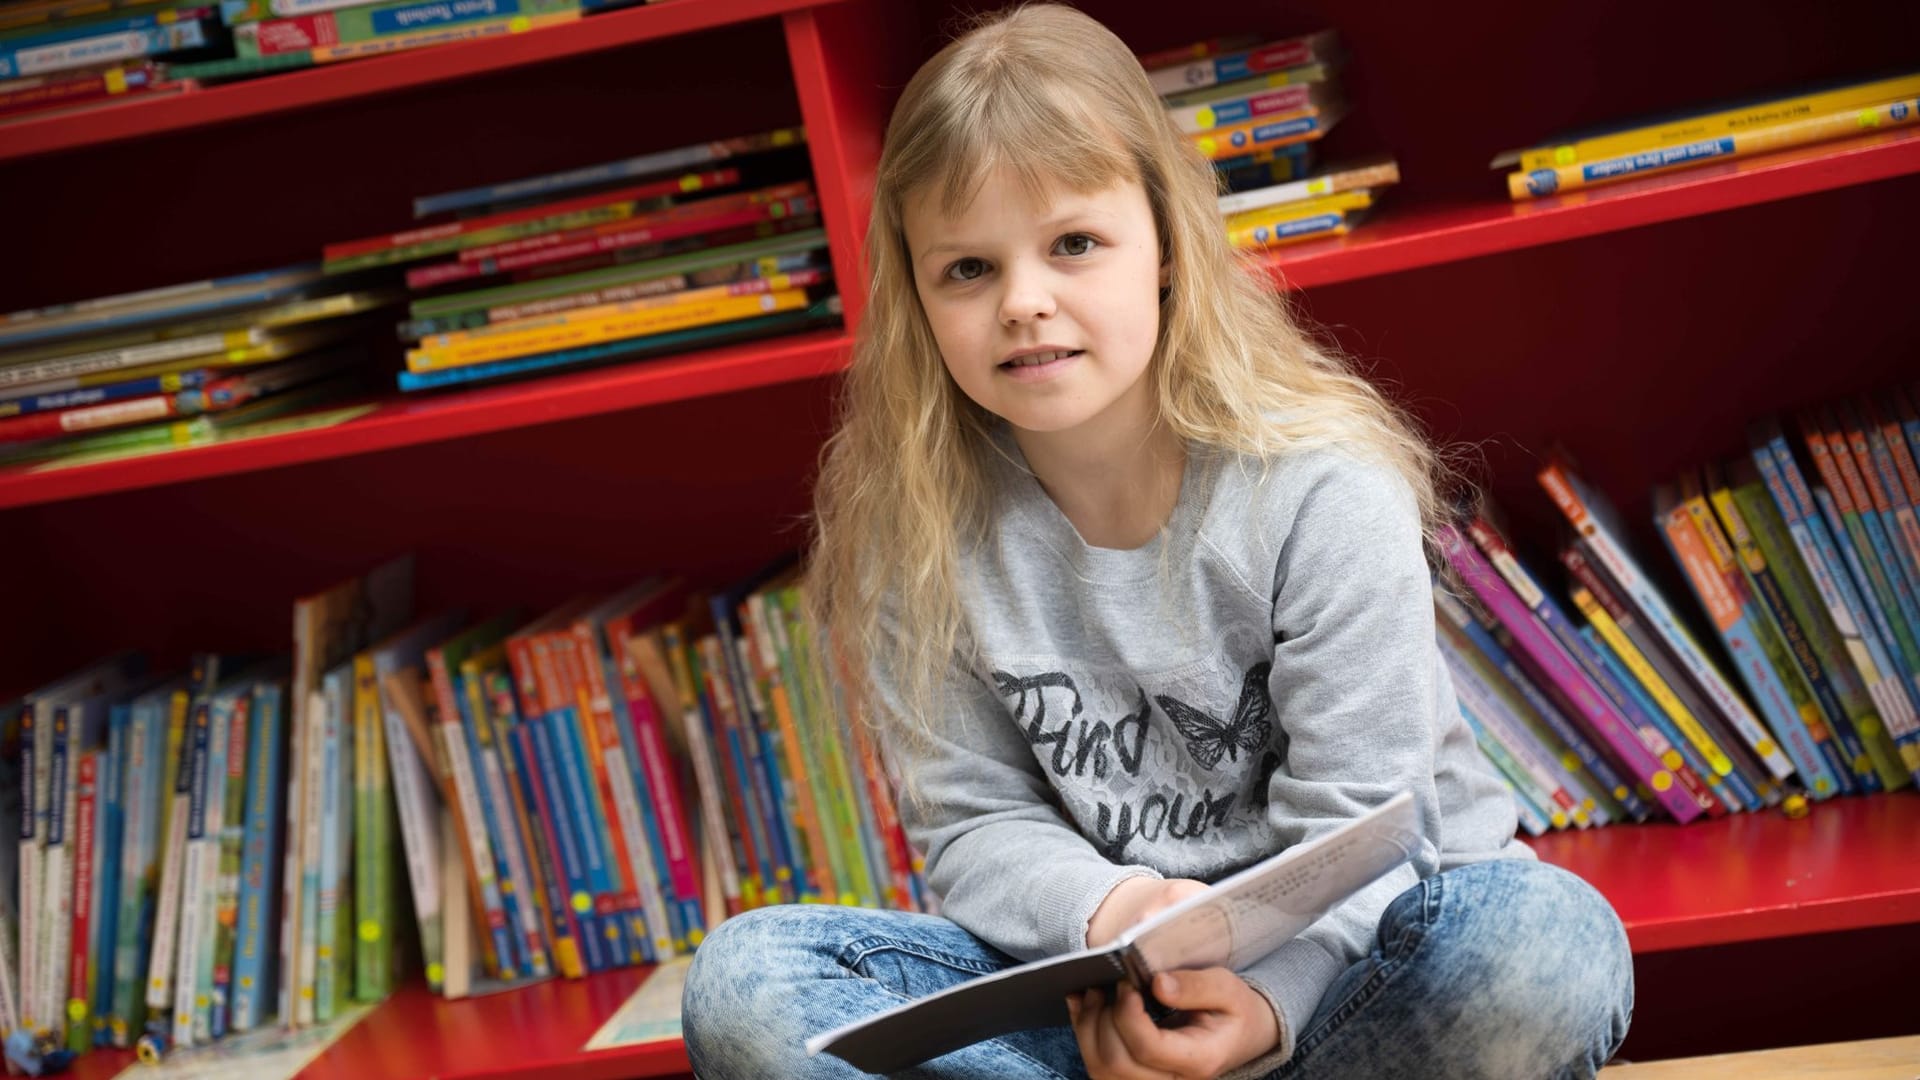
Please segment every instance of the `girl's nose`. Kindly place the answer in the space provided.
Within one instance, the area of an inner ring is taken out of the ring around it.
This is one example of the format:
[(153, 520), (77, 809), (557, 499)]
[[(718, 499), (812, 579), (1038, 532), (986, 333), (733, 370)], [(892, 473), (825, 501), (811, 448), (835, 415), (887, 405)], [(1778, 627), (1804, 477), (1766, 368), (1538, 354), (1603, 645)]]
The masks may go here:
[(1027, 270), (1016, 267), (1007, 267), (1003, 272), (1003, 288), (999, 315), (1004, 326), (1015, 326), (1026, 322), (1052, 317), (1057, 305), (1051, 289), (1047, 287), (1043, 274), (1033, 270)]

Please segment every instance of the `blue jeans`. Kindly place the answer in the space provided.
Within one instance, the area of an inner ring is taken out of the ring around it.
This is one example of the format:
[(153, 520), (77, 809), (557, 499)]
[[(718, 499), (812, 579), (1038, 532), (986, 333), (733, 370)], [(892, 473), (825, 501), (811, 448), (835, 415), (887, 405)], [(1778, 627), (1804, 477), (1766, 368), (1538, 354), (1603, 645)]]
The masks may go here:
[[(1581, 879), (1558, 868), (1527, 860), (1498, 860), (1464, 866), (1422, 881), (1396, 897), (1383, 914), (1374, 949), (1335, 980), (1296, 1043), (1295, 1053), (1268, 1080), (1329, 1077), (1524, 1080), (1593, 1076), (1625, 1039), (1633, 1004), (1632, 960), (1621, 922), (1606, 901)], [(867, 1075), (829, 1055), (806, 1057), (805, 1038), (1016, 962), (947, 920), (926, 915), (822, 906), (783, 906), (752, 911), (726, 922), (698, 948), (683, 998), (684, 1039), (697, 1076), (705, 1080), (820, 1080)], [(898, 1076), (919, 1080), (1087, 1077), (1071, 1028), (1053, 1027), (1015, 1033), (941, 1056)]]

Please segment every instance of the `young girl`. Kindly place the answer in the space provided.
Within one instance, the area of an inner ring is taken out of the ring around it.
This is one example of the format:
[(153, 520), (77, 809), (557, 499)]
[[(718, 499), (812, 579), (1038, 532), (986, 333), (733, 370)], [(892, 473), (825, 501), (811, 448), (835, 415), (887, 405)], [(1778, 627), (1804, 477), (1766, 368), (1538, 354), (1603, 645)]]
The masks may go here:
[(1172, 126), (1133, 55), (1110, 32), (1072, 9), (1035, 4), (990, 19), (930, 59), (904, 90), (887, 131), (869, 231), (870, 297), (818, 491), (812, 590), (822, 619), (871, 685), (857, 688), (904, 784), (900, 810), (944, 917), (812, 905), (758, 909), (724, 924), (699, 947), (684, 997), (685, 1040), (696, 1072), (709, 1080), (860, 1076), (838, 1058), (805, 1056), (805, 1038), (1013, 963), (1094, 946), (1212, 880), (1336, 828), (1404, 790), (1414, 793), (1425, 840), (1413, 858), (1247, 971), (1190, 970), (1155, 980), (1154, 996), (1189, 1016), (1183, 1026), (1157, 1027), (1131, 988), (1070, 999), (1028, 1031), (967, 1047), (911, 1070), (912, 1077), (1591, 1077), (1623, 1039), (1631, 1009), (1631, 961), (1620, 921), (1580, 879), (1530, 859), (1509, 796), (1480, 761), (1437, 650), (1423, 537), (1442, 517), (1432, 454), (1378, 394), (1295, 328), (1263, 279), (1236, 260), (1224, 240), (1211, 171)]

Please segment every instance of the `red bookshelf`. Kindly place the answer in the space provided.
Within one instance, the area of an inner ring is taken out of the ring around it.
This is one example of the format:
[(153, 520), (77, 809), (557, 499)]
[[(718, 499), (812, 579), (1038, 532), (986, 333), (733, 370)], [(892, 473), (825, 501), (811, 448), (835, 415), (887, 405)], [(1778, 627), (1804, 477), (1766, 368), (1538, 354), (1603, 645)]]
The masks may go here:
[(411, 88), (431, 86), (504, 69), (571, 59), (611, 48), (664, 39), (831, 3), (839, 0), (676, 0), (581, 18), (571, 23), (530, 32), (298, 70), (267, 78), (213, 86), (177, 95), (134, 100), (101, 109), (18, 121), (0, 128), (0, 162), (246, 119), (278, 115), (313, 106), (341, 103)]
[[(1333, 25), (1349, 45), (1351, 114), (1328, 142), (1329, 159), (1391, 150), (1406, 178), (1355, 236), (1281, 251), (1269, 261), (1276, 282), (1445, 439), (1480, 447), (1524, 554), (1554, 543), (1558, 523), (1530, 477), (1537, 454), (1560, 438), (1632, 524), (1645, 521), (1646, 491), (1681, 468), (1738, 450), (1744, 421), (1914, 376), (1920, 307), (1911, 302), (1911, 253), (1920, 241), (1920, 134), (1892, 133), (1516, 205), (1484, 163), (1494, 152), (1564, 130), (1803, 83), (1912, 67), (1920, 6), (1872, 0), (1867, 11), (1806, 8), (1787, 16), (1730, 0), (1547, 6), (1504, 0), (1471, 15), (1380, 0), (1204, 0), (1170, 19), (1156, 6), (1083, 0), (1140, 51), (1252, 28), (1278, 37)], [(850, 336), (836, 329), (472, 391), (381, 399), (372, 415), (332, 428), (60, 471), (0, 471), (0, 536), (7, 537), (9, 616), (0, 622), (0, 687), (22, 685), (129, 643), (174, 658), (198, 647), (285, 649), (288, 599), (401, 550), (419, 554), (421, 607), (545, 605), (662, 570), (724, 582), (793, 545)], [(533, 33), (327, 67), (90, 112), (0, 125), (0, 188), (15, 207), (9, 250), (0, 311), (308, 260), (327, 242), (406, 228), (410, 198), (735, 134), (803, 123), (850, 327), (865, 295), (862, 244), (883, 128), (898, 90), (957, 20), (947, 0), (667, 0)], [(1920, 796), (1906, 793), (1825, 803), (1800, 822), (1765, 813), (1687, 827), (1619, 827), (1537, 840), (1540, 856), (1593, 880), (1621, 912), (1642, 967), (1727, 950), (1812, 950), (1833, 937), (1920, 928)], [(687, 1067), (678, 1044), (585, 1055), (579, 1049), (642, 977), (632, 970), (448, 1004), (411, 985), (384, 1004), (303, 1074), (310, 1080), (399, 1076), (587, 1078), (676, 1075)], [(1621, 78), (1656, 40), (1688, 62), (1652, 65), (1659, 77)], [(1849, 1004), (1803, 1005), (1814, 1029), (1843, 1031)], [(87, 1057), (78, 1077), (114, 1076), (127, 1054)], [(1690, 1026), (1643, 1009), (1635, 1030)]]

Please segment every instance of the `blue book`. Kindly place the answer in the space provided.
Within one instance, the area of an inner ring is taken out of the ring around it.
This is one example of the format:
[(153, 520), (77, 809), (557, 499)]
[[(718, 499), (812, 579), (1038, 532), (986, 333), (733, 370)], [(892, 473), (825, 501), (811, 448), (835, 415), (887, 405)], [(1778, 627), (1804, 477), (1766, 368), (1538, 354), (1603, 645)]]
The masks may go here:
[(496, 881), (500, 882), (501, 906), (505, 916), (508, 951), (500, 953), (501, 979), (512, 980), (533, 973), (534, 967), (522, 929), (520, 883), (509, 854), (509, 825), (496, 804), (494, 790), (476, 728), (485, 719), (474, 716), (466, 673), (455, 671), (450, 673), (466, 752), (471, 763), (484, 828), (488, 834)]
[(0, 399), (0, 417), (19, 416), (82, 407), (203, 387), (212, 375), (208, 368), (131, 380), (113, 384)]
[(644, 944), (634, 942), (626, 919), (614, 902), (617, 896), (609, 863), (608, 834), (583, 740), (577, 707), (564, 706), (547, 714), (546, 733), (554, 754), (562, 803), (572, 819), (573, 834), (581, 861), (579, 866), (592, 897), (591, 904), (608, 948), (608, 960), (615, 966), (629, 966), (634, 955), (643, 951)]
[(106, 751), (100, 761), (97, 783), (98, 818), (96, 827), (93, 914), (88, 966), (93, 1030), (91, 1044), (102, 1047), (110, 1043), (110, 1021), (113, 1014), (114, 951), (118, 938), (119, 899), (125, 816), (123, 798), (133, 704), (131, 700), (111, 705)]
[[(1868, 690), (1886, 716), (1915, 716), (1915, 703), (1857, 588), (1821, 511), (1776, 427), (1757, 431), (1750, 446), (1751, 457), (1841, 637), (1859, 641), (1875, 671), (1862, 671)], [(1842, 747), (1851, 762), (1862, 760), (1859, 751), (1843, 742)], [(1856, 769), (1852, 778), (1865, 779)]]
[(546, 715), (531, 715), (524, 718), (534, 758), (533, 764), (545, 793), (548, 816), (559, 844), (558, 856), (565, 879), (565, 895), (579, 925), (583, 964), (590, 971), (600, 971), (615, 966), (593, 902), (592, 890), (578, 833), (578, 818), (565, 805), (568, 798), (560, 776), (562, 769)]
[(236, 1033), (251, 1030), (265, 1022), (278, 980), (278, 937), (281, 889), (277, 871), (281, 870), (286, 808), (288, 712), (285, 708), (285, 685), (274, 678), (254, 683), (246, 769), (246, 792), (241, 874), (236, 926), (229, 1028)]

